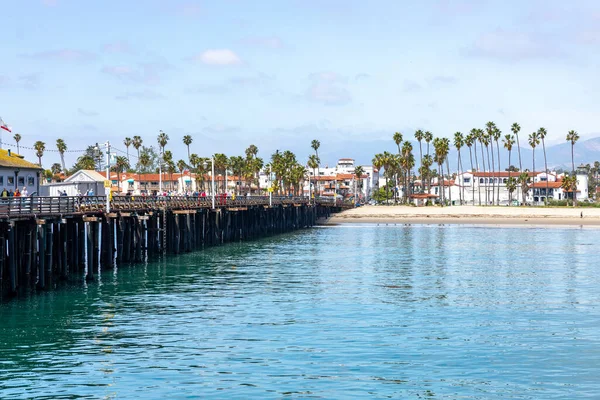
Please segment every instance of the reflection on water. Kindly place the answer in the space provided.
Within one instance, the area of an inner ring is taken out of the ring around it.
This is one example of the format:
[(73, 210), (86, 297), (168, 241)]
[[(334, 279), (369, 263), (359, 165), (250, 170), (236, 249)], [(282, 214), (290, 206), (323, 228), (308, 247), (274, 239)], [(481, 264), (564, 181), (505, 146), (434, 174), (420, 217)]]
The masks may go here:
[(0, 305), (0, 398), (282, 398), (381, 398), (388, 397), (456, 399), (505, 399), (598, 398), (600, 372), (599, 281), (594, 243), (597, 231), (568, 229), (524, 229), (451, 226), (341, 226), (317, 229), (266, 240), (223, 247), (108, 272), (96, 284), (81, 284)]

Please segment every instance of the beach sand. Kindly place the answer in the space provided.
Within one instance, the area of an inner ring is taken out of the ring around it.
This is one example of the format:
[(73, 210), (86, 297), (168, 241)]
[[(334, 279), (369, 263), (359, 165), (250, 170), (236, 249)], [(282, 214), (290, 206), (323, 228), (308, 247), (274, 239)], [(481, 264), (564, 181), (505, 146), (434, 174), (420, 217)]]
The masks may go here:
[(324, 224), (357, 223), (431, 224), (467, 224), (541, 226), (579, 226), (600, 227), (600, 208), (559, 208), (491, 206), (414, 207), (408, 206), (363, 206), (358, 208), (347, 210), (331, 216)]

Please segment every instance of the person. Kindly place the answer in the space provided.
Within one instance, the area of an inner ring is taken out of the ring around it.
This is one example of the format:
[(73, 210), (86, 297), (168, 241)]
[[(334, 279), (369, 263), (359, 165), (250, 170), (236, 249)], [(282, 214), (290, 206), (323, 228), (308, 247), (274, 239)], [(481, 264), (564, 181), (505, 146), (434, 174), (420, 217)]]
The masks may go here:
[(18, 188), (15, 190), (14, 197), (21, 197), (21, 194)]
[(23, 190), (21, 192), (21, 196), (26, 197), (28, 196), (28, 192), (26, 187), (23, 187)]
[(60, 193), (60, 196), (67, 196), (67, 192), (65, 189), (64, 191)]
[(90, 196), (94, 196), (94, 190), (91, 188), (90, 188), (87, 195)]
[(9, 195), (9, 192), (5, 189), (7, 188), (4, 188), (0, 195), (2, 199), (7, 199)]
[(14, 195), (14, 191), (13, 193), (12, 188), (9, 192), (8, 196), (11, 197), (15, 196)]

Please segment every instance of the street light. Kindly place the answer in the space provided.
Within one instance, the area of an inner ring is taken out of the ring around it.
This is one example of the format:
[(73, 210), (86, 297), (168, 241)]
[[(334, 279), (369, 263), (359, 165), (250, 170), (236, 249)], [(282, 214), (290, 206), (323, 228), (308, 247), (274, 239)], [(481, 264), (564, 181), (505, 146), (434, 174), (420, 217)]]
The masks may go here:
[[(110, 142), (108, 141), (104, 143), (106, 150), (106, 182), (110, 182), (107, 184), (105, 184), (106, 200), (106, 213), (110, 213), (110, 200), (111, 186), (110, 181), (111, 183), (110, 176)], [(94, 150), (96, 156), (98, 160), (99, 166), (100, 168), (101, 155), (101, 151), (97, 142)]]
[[(214, 157), (211, 157), (210, 162), (211, 160), (211, 184), (212, 204), (212, 209), (215, 209), (215, 189), (214, 170)], [(205, 160), (203, 164), (205, 169), (206, 169), (208, 164)]]

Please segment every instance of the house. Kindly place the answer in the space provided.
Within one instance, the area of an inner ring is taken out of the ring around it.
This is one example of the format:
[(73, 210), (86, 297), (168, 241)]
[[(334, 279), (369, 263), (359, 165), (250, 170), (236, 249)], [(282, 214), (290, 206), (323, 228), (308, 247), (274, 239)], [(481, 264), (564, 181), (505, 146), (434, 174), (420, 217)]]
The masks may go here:
[[(354, 175), (354, 171), (356, 167), (355, 160), (350, 158), (340, 158), (334, 167), (324, 166), (326, 167), (319, 167), (318, 170), (313, 171), (312, 169), (307, 167), (308, 175), (311, 182), (320, 182), (320, 179), (331, 178), (335, 177), (339, 174), (345, 174)], [(360, 186), (361, 194), (364, 198), (370, 198), (374, 190), (379, 189), (379, 172), (373, 165), (363, 165), (364, 177), (360, 177), (363, 181)], [(304, 191), (308, 194), (308, 178), (305, 183)], [(320, 192), (324, 192), (319, 185), (316, 191)], [(313, 191), (315, 188), (313, 184)], [(268, 179), (268, 173), (266, 176)]]
[(60, 196), (65, 190), (68, 196), (76, 196), (79, 194), (85, 194), (92, 190), (95, 196), (103, 196), (107, 193), (104, 186), (105, 176), (93, 170), (79, 170), (61, 182), (45, 184), (40, 187), (40, 194), (44, 196)]
[(435, 194), (425, 193), (417, 193), (409, 195), (409, 197), (410, 201), (416, 206), (420, 207), (426, 205), (428, 200), (429, 201), (434, 202), (439, 196)]
[(0, 149), (0, 190), (5, 189), (14, 191), (18, 188), (21, 192), (25, 186), (29, 194), (39, 193), (40, 189), (40, 177), (43, 169), (38, 165), (25, 160), (24, 157), (11, 151), (10, 149)]

